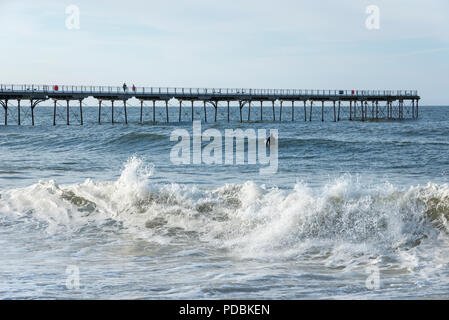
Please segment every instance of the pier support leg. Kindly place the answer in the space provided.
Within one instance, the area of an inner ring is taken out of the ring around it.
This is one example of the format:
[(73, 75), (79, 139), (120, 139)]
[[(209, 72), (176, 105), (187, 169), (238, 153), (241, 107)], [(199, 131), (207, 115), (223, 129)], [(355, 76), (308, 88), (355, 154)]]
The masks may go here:
[(307, 119), (307, 112), (306, 105), (307, 101), (305, 99), (304, 101), (304, 120), (306, 123)]
[(357, 115), (356, 117), (357, 113), (357, 101), (354, 101), (354, 107), (353, 112), (354, 110), (354, 114), (353, 117), (355, 121), (357, 117)]
[(126, 100), (123, 101), (124, 105), (124, 110), (125, 124), (128, 124), (127, 115), (127, 105)]
[(352, 101), (350, 101), (350, 105), (349, 116), (349, 120), (352, 121)]
[(229, 123), (230, 119), (230, 101), (227, 101), (227, 120)]
[(337, 102), (333, 101), (333, 108), (334, 118), (334, 122), (338, 121), (336, 119), (336, 103)]
[(180, 100), (179, 103), (179, 117), (178, 122), (181, 122), (182, 105), (182, 100)]
[(207, 122), (207, 112), (206, 101), (203, 102), (204, 116), (205, 122)]
[(321, 116), (322, 123), (324, 120), (324, 101), (322, 101), (322, 108), (321, 112), (322, 118)]
[(69, 125), (70, 125), (70, 121), (69, 108), (69, 100), (67, 100), (66, 103), (67, 103), (66, 112), (66, 124)]
[(362, 121), (365, 121), (365, 107), (362, 105), (364, 105), (363, 101), (360, 101), (360, 111), (362, 115)]
[(79, 100), (80, 106), (80, 125), (83, 125), (83, 113), (82, 104), (82, 100)]
[(292, 121), (294, 121), (294, 101), (292, 101)]
[(402, 100), (401, 105), (401, 113), (402, 119), (405, 119), (404, 114), (404, 103)]
[(400, 103), (400, 110), (401, 120), (405, 119), (404, 118), (404, 103), (402, 100)]
[(413, 98), (412, 103), (412, 119), (415, 119), (415, 102)]
[(103, 101), (99, 100), (98, 116), (98, 124), (101, 124), (101, 106), (102, 102)]
[(361, 101), (361, 115), (362, 121), (365, 121), (365, 110), (366, 104), (364, 107), (365, 102), (363, 101)]
[(114, 124), (114, 100), (112, 100), (111, 103), (112, 103), (111, 106), (111, 123)]
[(280, 104), (280, 113), (279, 120), (281, 123), (282, 119), (282, 114), (283, 102), (281, 99)]
[(378, 118), (378, 110), (379, 112), (378, 107), (378, 101), (376, 101), (376, 121)]
[(386, 102), (387, 114), (387, 119), (390, 119), (390, 112), (389, 105), (389, 101)]
[(192, 123), (194, 120), (194, 102), (192, 99), (191, 104), (191, 112), (192, 114), (191, 113)]
[(54, 107), (53, 112), (54, 110), (53, 117), (53, 124), (55, 127), (56, 123), (56, 111), (57, 105), (57, 101), (55, 98), (54, 103)]
[(248, 104), (248, 123), (250, 121), (251, 107), (251, 101), (249, 101)]
[(142, 125), (143, 121), (143, 100), (139, 101), (141, 102), (140, 109), (140, 122)]
[(366, 101), (362, 101), (361, 103), (362, 117), (362, 121), (365, 121), (366, 119), (367, 108), (367, 104)]
[(32, 124), (34, 127), (34, 110), (33, 112), (34, 108), (33, 105), (33, 101), (31, 98), (30, 103), (31, 112), (32, 120)]
[(240, 122), (242, 122), (242, 111), (243, 105), (241, 101), (239, 101), (239, 106), (240, 118)]
[(3, 104), (5, 114), (4, 115), (4, 125), (7, 126), (8, 106), (8, 100), (5, 100), (4, 106)]
[(372, 101), (372, 106), (371, 115), (371, 119), (374, 119), (374, 113), (375, 103), (376, 102)]
[(155, 104), (155, 100), (153, 100), (153, 123), (157, 122), (156, 121), (156, 117), (155, 110), (156, 112), (155, 108), (156, 110)]
[(364, 122), (367, 118), (367, 103), (368, 102), (364, 101), (360, 104), (362, 104), (362, 116)]
[(340, 112), (341, 106), (341, 102), (339, 99), (338, 104), (338, 108), (337, 121), (340, 121)]
[(313, 101), (310, 101), (310, 107), (309, 122), (313, 121), (312, 120), (312, 116), (313, 106)]
[(401, 105), (401, 113), (402, 119), (405, 119), (404, 112), (404, 103), (402, 100)]
[(395, 116), (394, 117), (393, 102), (394, 101), (390, 101), (390, 106), (391, 120), (393, 120)]
[(275, 121), (276, 120), (275, 115), (275, 101), (272, 101), (272, 107), (273, 121)]
[(386, 102), (387, 114), (387, 119), (390, 119), (390, 112), (389, 105), (389, 101)]
[(388, 102), (389, 108), (389, 119), (392, 119), (393, 118), (392, 103), (391, 101)]
[(218, 105), (218, 102), (216, 102), (214, 106), (215, 110), (214, 118), (214, 122), (218, 121), (217, 120)]
[(18, 125), (21, 125), (21, 109), (20, 104), (21, 100), (19, 98), (18, 101)]
[(419, 117), (419, 100), (416, 100), (416, 119), (420, 118)]
[(388, 101), (388, 105), (389, 113), (388, 119), (393, 119), (393, 109), (392, 102), (390, 101)]
[[(369, 115), (369, 102), (367, 101), (365, 101), (365, 120), (368, 120), (369, 118), (368, 113)], [(371, 115), (373, 115), (373, 107), (371, 113)], [(374, 105), (372, 103), (372, 108)]]
[(260, 101), (260, 121), (263, 121), (263, 101)]
[(363, 101), (359, 104), (361, 104), (362, 110), (362, 121), (365, 121), (366, 119), (366, 110), (367, 104), (366, 106), (366, 101)]
[(404, 110), (404, 102), (402, 102), (401, 105), (402, 105), (401, 109), (403, 109), (401, 111), (402, 115), (402, 119), (405, 119)]
[(168, 105), (168, 100), (165, 100), (166, 117), (166, 121), (168, 124), (169, 120)]

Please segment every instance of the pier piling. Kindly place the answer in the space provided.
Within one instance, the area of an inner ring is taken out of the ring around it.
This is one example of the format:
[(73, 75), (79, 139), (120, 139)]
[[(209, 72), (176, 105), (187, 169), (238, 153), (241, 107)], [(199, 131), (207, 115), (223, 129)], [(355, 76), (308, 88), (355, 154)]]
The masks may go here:
[(142, 125), (143, 121), (143, 100), (140, 100), (140, 122)]
[(114, 100), (112, 100), (111, 103), (111, 123), (114, 124)]
[(18, 124), (20, 127), (21, 123), (21, 108), (20, 104), (21, 100), (19, 98), (18, 101), (18, 106), (17, 110), (18, 114)]
[(313, 110), (312, 112), (313, 106), (313, 102), (311, 99), (310, 104), (310, 109), (309, 122), (313, 121), (312, 120), (312, 114)]
[(338, 110), (337, 121), (340, 121), (340, 112), (341, 106), (341, 102), (339, 99), (338, 104)]
[(166, 123), (170, 122), (169, 121), (169, 117), (168, 104), (168, 100), (165, 100), (165, 104), (166, 116)]
[(98, 100), (99, 104), (98, 109), (98, 124), (101, 124), (101, 110), (102, 100)]
[(282, 112), (283, 102), (281, 99), (280, 104), (280, 111), (279, 120), (281, 123), (282, 119)]
[(124, 107), (124, 111), (125, 123), (126, 124), (128, 123), (127, 114), (127, 101), (125, 100), (123, 100)]
[(56, 123), (56, 115), (57, 105), (57, 101), (58, 100), (54, 99), (54, 103), (53, 118), (53, 124), (55, 127)]
[[(145, 101), (153, 101), (153, 123), (156, 123), (156, 101), (165, 101), (166, 122), (169, 123), (169, 101), (176, 99), (179, 104), (178, 122), (182, 121), (183, 101), (191, 101), (191, 120), (195, 120), (195, 101), (203, 103), (204, 121), (207, 122), (207, 104), (214, 106), (214, 121), (217, 121), (220, 102), (226, 102), (227, 112), (227, 121), (230, 122), (230, 103), (234, 101), (238, 102), (240, 122), (243, 122), (243, 109), (248, 103), (248, 121), (258, 120), (251, 117), (253, 103), (260, 103), (260, 122), (264, 120), (263, 111), (263, 105), (265, 101), (271, 101), (272, 107), (272, 120), (276, 121), (275, 103), (279, 102), (279, 121), (283, 120), (284, 102), (291, 103), (291, 121), (295, 121), (295, 101), (302, 101), (304, 105), (304, 121), (312, 121), (314, 101), (321, 101), (321, 121), (330, 120), (336, 122), (341, 121), (346, 115), (349, 108), (349, 120), (358, 120), (365, 121), (377, 119), (402, 120), (407, 118), (414, 119), (419, 119), (419, 103), (420, 97), (417, 91), (391, 91), (331, 90), (267, 89), (224, 89), (196, 88), (135, 88), (132, 92), (124, 91), (119, 87), (75, 86), (4, 85), (0, 84), (0, 104), (4, 112), (4, 125), (8, 124), (8, 118), (15, 108), (8, 108), (9, 101), (17, 100), (17, 124), (22, 125), (21, 100), (30, 100), (31, 121), (34, 126), (34, 109), (39, 103), (53, 99), (53, 125), (56, 125), (56, 116), (58, 109), (58, 101), (66, 101), (66, 124), (70, 126), (70, 101), (79, 101), (80, 126), (84, 124), (83, 103), (84, 99), (92, 97), (98, 100), (98, 123), (101, 124), (102, 100), (111, 101), (111, 123), (115, 123), (115, 101), (123, 101), (124, 115), (124, 123), (128, 124), (128, 113), (127, 102), (131, 97), (140, 101), (140, 124), (144, 121), (143, 109)], [(360, 116), (358, 116), (358, 103), (360, 103)], [(310, 102), (310, 110), (307, 110), (307, 102)]]
[(306, 100), (304, 100), (304, 120), (306, 123), (307, 119), (307, 113)]
[(153, 101), (153, 123), (157, 122), (156, 121), (156, 112), (155, 108), (156, 110), (155, 103), (156, 103), (154, 99)]
[(7, 125), (8, 115), (8, 100), (5, 100), (4, 105), (3, 104), (5, 114), (4, 115), (4, 122), (5, 126)]
[(79, 102), (80, 118), (80, 125), (83, 125), (83, 116), (82, 101), (84, 100), (80, 99)]
[(69, 125), (70, 125), (70, 121), (69, 110), (69, 100), (65, 101), (67, 102), (66, 113), (66, 124)]
[(321, 117), (321, 121), (324, 122), (324, 101), (322, 101)]

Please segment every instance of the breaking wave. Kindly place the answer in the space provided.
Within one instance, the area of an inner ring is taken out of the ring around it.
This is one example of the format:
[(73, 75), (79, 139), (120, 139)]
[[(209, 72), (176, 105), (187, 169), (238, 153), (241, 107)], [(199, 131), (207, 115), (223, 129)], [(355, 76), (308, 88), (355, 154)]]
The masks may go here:
[(95, 232), (103, 231), (124, 232), (148, 241), (176, 244), (192, 240), (202, 244), (226, 249), (246, 257), (293, 256), (306, 252), (313, 253), (314, 249), (326, 246), (349, 246), (372, 252), (393, 252), (399, 248), (406, 250), (419, 246), (424, 241), (447, 241), (449, 232), (449, 186), (430, 183), (424, 186), (413, 186), (403, 190), (391, 184), (368, 185), (350, 176), (344, 176), (318, 189), (313, 189), (302, 183), (297, 183), (290, 191), (249, 182), (236, 185), (225, 185), (216, 189), (205, 189), (177, 184), (152, 184), (153, 166), (145, 164), (142, 159), (132, 157), (127, 161), (118, 180), (107, 182), (88, 180), (81, 184), (59, 185), (52, 181), (43, 181), (25, 188), (0, 191), (0, 224), (7, 225), (19, 221), (48, 234)]

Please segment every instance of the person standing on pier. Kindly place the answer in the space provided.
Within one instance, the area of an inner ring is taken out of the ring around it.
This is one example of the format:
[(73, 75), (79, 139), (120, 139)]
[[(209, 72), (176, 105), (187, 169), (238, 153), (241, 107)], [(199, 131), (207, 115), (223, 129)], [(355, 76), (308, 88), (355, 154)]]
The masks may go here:
[(127, 87), (126, 83), (123, 83), (123, 91), (126, 92), (127, 91)]
[(134, 84), (132, 86), (132, 91), (135, 92), (136, 90), (136, 88)]

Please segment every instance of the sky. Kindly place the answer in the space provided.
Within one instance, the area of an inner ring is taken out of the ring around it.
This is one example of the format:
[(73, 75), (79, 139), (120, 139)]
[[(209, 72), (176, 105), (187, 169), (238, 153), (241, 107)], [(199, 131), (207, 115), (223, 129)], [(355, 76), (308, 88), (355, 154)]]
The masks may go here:
[[(141, 0), (69, 0), (0, 0), (0, 83), (7, 84), (111, 85), (119, 86), (124, 82), (138, 86), (264, 88), (315, 89), (418, 90), (424, 105), (449, 105), (449, 0), (336, 0), (307, 1), (279, 0), (275, 1), (257, 0), (222, 1), (206, 0), (165, 1)], [(366, 21), (372, 15), (365, 11), (370, 4), (379, 7), (379, 29), (366, 28)], [(79, 8), (79, 28), (73, 28), (73, 11), (65, 12), (71, 4)]]

